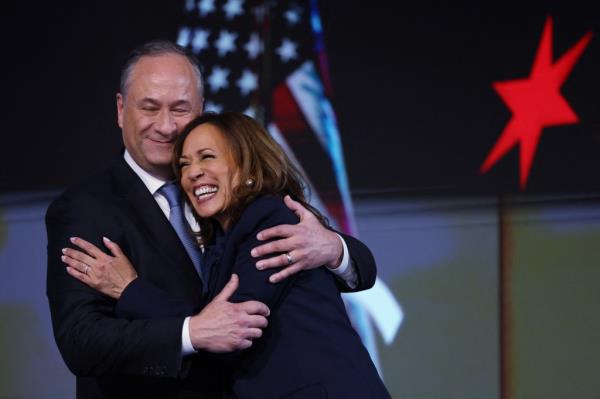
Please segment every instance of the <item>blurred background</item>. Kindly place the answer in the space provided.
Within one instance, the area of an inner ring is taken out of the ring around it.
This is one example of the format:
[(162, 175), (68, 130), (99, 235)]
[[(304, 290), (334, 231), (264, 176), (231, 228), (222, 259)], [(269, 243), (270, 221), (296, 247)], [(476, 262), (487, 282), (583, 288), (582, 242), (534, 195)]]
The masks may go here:
[[(73, 398), (74, 382), (54, 343), (45, 290), (46, 258), (44, 217), (47, 206), (63, 189), (100, 169), (123, 149), (114, 106), (122, 61), (136, 45), (158, 38), (176, 41), (198, 56), (206, 81), (206, 110), (240, 110), (260, 119), (301, 166), (311, 182), (313, 202), (326, 212), (337, 229), (356, 235), (372, 249), (378, 264), (378, 282), (372, 290), (345, 296), (348, 311), (394, 398), (413, 399), (458, 398), (599, 398), (600, 387), (596, 365), (600, 352), (600, 289), (600, 111), (600, 5), (582, 1), (508, 2), (400, 4), (304, 0), (300, 1), (184, 0), (167, 2), (134, 0), (126, 2), (21, 2), (6, 9), (3, 75), (5, 91), (3, 143), (0, 147), (0, 346), (0, 398)], [(505, 143), (506, 150), (487, 158)]]

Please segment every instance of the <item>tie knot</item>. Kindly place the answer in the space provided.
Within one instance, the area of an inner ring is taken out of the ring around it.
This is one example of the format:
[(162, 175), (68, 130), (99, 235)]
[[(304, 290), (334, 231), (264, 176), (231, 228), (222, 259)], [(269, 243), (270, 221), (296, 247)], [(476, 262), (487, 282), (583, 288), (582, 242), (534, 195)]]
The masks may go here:
[(168, 202), (171, 209), (175, 207), (181, 206), (181, 196), (180, 189), (178, 185), (172, 182), (168, 182), (163, 185), (159, 190), (160, 193), (165, 196)]

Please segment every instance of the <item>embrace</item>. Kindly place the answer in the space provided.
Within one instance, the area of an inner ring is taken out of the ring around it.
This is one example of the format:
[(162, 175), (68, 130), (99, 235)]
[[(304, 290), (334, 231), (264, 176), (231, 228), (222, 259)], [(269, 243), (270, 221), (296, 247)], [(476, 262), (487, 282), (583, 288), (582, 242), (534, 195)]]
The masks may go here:
[(118, 121), (123, 134), (124, 152), (104, 171), (65, 191), (48, 209), (46, 220), (48, 235), (48, 266), (47, 289), (55, 338), (64, 361), (77, 378), (77, 398), (155, 397), (172, 398), (389, 398), (388, 392), (347, 316), (340, 292), (367, 289), (374, 283), (376, 270), (370, 250), (358, 240), (331, 230), (319, 212), (307, 203), (302, 176), (268, 132), (252, 118), (238, 113), (202, 113), (203, 93), (202, 78), (195, 59), (174, 43), (160, 41), (145, 44), (133, 51), (124, 66), (117, 101)]

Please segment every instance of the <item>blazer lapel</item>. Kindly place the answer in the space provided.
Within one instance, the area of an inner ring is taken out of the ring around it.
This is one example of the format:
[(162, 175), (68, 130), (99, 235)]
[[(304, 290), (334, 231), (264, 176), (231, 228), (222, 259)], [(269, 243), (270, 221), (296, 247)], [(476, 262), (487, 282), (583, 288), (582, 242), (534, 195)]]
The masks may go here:
[(172, 270), (183, 274), (184, 279), (196, 286), (198, 292), (202, 292), (202, 285), (201, 280), (194, 266), (177, 234), (147, 188), (122, 158), (115, 163), (113, 170), (116, 184), (124, 199), (128, 202), (131, 214), (137, 220), (139, 228), (145, 231), (153, 244), (169, 263)]

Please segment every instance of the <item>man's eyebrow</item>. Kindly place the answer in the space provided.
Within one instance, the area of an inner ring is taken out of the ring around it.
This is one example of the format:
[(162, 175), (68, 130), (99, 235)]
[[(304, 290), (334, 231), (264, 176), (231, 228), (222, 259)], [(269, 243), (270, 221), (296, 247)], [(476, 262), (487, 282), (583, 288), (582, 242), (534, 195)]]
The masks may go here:
[(170, 106), (179, 106), (183, 105), (188, 106), (191, 104), (190, 101), (186, 100), (178, 100), (170, 104)]
[(145, 104), (160, 105), (160, 102), (155, 99), (148, 97), (144, 97), (138, 102), (141, 104)]

